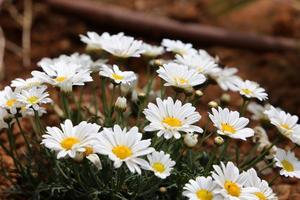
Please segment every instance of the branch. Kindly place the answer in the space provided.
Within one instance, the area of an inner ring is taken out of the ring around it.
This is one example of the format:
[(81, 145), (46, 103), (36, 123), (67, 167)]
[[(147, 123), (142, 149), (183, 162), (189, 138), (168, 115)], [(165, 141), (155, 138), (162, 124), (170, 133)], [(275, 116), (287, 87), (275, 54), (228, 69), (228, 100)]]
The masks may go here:
[(280, 37), (262, 36), (255, 34), (230, 31), (223, 29), (211, 26), (188, 23), (182, 23), (171, 19), (146, 15), (140, 12), (136, 12), (116, 6), (89, 0), (78, 0), (74, 1), (66, 0), (46, 0), (47, 3), (65, 12), (69, 12), (75, 14), (95, 22), (96, 23), (110, 27), (114, 27), (126, 31), (134, 32), (161, 38), (163, 37), (176, 38), (200, 44), (220, 45), (225, 46), (256, 50), (271, 51), (299, 51), (300, 41), (292, 39)]
[[(4, 61), (5, 45), (5, 38), (4, 33), (1, 26), (0, 27), (0, 80), (3, 80), (5, 71), (4, 70)], [(1, 1), (0, 3), (1, 5)]]
[(31, 64), (31, 36), (32, 18), (32, 0), (25, 0), (24, 3), (23, 25), (22, 41), (23, 53), (23, 64), (25, 67), (29, 67)]

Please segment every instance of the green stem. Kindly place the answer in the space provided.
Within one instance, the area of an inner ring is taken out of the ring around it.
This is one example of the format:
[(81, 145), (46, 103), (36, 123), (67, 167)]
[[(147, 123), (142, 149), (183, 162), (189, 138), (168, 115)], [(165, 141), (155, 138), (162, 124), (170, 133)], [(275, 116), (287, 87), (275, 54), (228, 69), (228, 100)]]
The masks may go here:
[(20, 123), (19, 118), (16, 114), (15, 117), (15, 118), (18, 126), (20, 130), (20, 132), (22, 136), (23, 137), (25, 142), (30, 154), (32, 154), (32, 149), (28, 141), (27, 137), (26, 137), (22, 127)]
[(68, 98), (68, 94), (64, 92), (62, 92), (61, 99), (64, 111), (65, 117), (67, 119), (71, 119), (71, 113), (69, 107)]

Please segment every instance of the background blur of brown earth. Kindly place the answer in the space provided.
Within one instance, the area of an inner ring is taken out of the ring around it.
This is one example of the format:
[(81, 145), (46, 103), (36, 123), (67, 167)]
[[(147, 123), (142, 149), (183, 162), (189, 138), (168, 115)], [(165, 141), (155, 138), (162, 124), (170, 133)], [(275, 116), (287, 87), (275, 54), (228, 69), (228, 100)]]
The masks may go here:
[[(201, 23), (223, 27), (227, 29), (276, 36), (282, 36), (294, 38), (300, 38), (300, 5), (297, 1), (271, 0), (248, 0), (247, 3), (233, 7), (221, 2), (234, 2), (234, 0), (229, 1), (215, 0), (183, 0), (179, 1), (171, 0), (103, 0), (104, 2), (119, 5), (134, 10), (141, 11), (154, 16), (165, 16), (179, 21)], [(233, 49), (218, 46), (210, 47), (205, 47), (202, 46), (198, 47), (207, 49), (210, 53), (218, 55), (225, 64), (232, 67), (236, 67), (240, 69), (240, 74), (243, 78), (253, 80), (258, 82), (267, 89), (271, 103), (299, 116), (300, 112), (300, 80), (299, 76), (300, 72), (299, 52), (283, 52), (279, 53), (263, 52), (255, 52), (247, 50)], [(105, 31), (118, 32), (123, 30), (116, 30), (111, 27), (99, 27), (73, 15), (68, 14), (51, 9), (48, 5), (40, 1), (34, 1), (34, 17), (31, 40), (32, 38), (32, 65), (28, 68), (22, 67), (22, 59), (9, 51), (5, 51), (5, 77), (0, 86), (2, 88), (12, 80), (17, 77), (29, 77), (32, 70), (36, 68), (36, 62), (45, 57), (53, 57), (63, 54), (70, 54), (76, 51), (83, 52), (84, 46), (80, 41), (78, 35), (86, 33), (88, 31), (95, 31), (99, 33)], [(21, 45), (21, 30), (8, 14), (5, 10), (0, 10), (0, 23), (8, 40), (12, 41), (17, 44)], [(276, 184), (276, 191), (279, 193), (280, 199), (300, 199), (300, 184), (294, 180), (290, 180), (282, 179), (280, 185)], [(146, 36), (142, 39), (149, 41)], [(161, 42), (159, 41), (150, 41), (151, 42)]]

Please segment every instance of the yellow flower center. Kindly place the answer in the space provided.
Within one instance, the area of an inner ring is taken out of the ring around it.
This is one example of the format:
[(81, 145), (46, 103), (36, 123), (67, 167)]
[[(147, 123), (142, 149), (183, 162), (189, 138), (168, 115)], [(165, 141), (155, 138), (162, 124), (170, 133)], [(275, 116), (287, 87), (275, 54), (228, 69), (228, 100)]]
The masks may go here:
[(188, 80), (181, 77), (176, 77), (174, 78), (176, 83), (179, 85), (182, 85), (187, 84), (190, 82)]
[(173, 117), (167, 117), (165, 118), (164, 118), (162, 122), (172, 127), (178, 127), (182, 126), (182, 122), (178, 119)]
[(204, 71), (203, 67), (198, 67), (197, 70), (200, 74), (201, 73)]
[(235, 183), (231, 181), (225, 181), (225, 182), (224, 186), (228, 193), (232, 196), (239, 197), (241, 192), (241, 190), (239, 186)]
[(85, 156), (87, 156), (93, 153), (94, 151), (92, 147), (88, 146), (89, 147), (85, 147), (85, 153), (84, 151)]
[(228, 132), (232, 134), (234, 134), (236, 132), (235, 128), (231, 125), (227, 123), (221, 123), (221, 130), (224, 132)]
[(112, 75), (113, 79), (118, 80), (123, 80), (124, 78), (124, 76), (119, 75), (115, 73), (113, 74)]
[(251, 89), (246, 88), (241, 90), (244, 94), (249, 95), (250, 95), (254, 92), (250, 90)]
[(65, 82), (64, 81), (68, 78), (65, 76), (59, 76), (54, 79), (54, 80), (59, 83)]
[(282, 160), (281, 163), (283, 167), (284, 170), (288, 172), (290, 172), (294, 171), (294, 166), (290, 161), (286, 160)]
[(112, 151), (116, 156), (122, 160), (123, 160), (132, 155), (132, 152), (130, 148), (126, 146), (122, 145), (121, 145), (114, 147), (112, 150)]
[(11, 98), (13, 99), (10, 99), (6, 102), (6, 106), (9, 107), (13, 107), (17, 100), (15, 98)]
[(165, 171), (165, 166), (160, 162), (155, 162), (154, 164), (153, 162), (152, 168), (156, 171), (162, 173)]
[(281, 128), (288, 130), (288, 131), (291, 130), (291, 129), (288, 124), (281, 124), (281, 126), (280, 124)]
[(63, 139), (60, 144), (61, 144), (62, 147), (67, 150), (71, 150), (73, 146), (74, 145), (80, 142), (78, 138), (74, 137), (68, 137), (64, 139)]
[(203, 189), (201, 189), (196, 192), (196, 196), (197, 196), (199, 200), (211, 200), (213, 199), (213, 195), (210, 191)]
[(261, 192), (257, 192), (255, 193), (254, 193), (258, 198), (260, 200), (267, 200), (267, 197)]
[(36, 104), (38, 102), (39, 98), (36, 96), (32, 96), (28, 98), (27, 97), (27, 101), (31, 104)]

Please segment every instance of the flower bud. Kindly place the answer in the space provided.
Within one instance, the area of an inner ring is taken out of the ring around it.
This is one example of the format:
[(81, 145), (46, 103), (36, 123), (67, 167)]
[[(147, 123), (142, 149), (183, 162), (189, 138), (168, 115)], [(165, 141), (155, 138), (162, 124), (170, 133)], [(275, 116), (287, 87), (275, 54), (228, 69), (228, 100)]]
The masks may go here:
[(167, 192), (167, 188), (165, 187), (160, 187), (159, 190), (162, 194), (163, 193)]
[(127, 99), (124, 97), (118, 97), (115, 103), (115, 107), (118, 111), (123, 112), (126, 110), (127, 104)]
[(222, 145), (224, 143), (224, 139), (220, 136), (216, 136), (214, 139), (215, 144), (220, 145)]
[(203, 96), (203, 92), (201, 90), (197, 90), (196, 89), (195, 94), (197, 97), (202, 97)]
[(210, 101), (208, 104), (209, 107), (212, 108), (217, 108), (218, 107), (218, 103), (215, 101)]
[(197, 134), (188, 133), (184, 135), (184, 141), (185, 145), (189, 147), (193, 147), (197, 145), (198, 141), (198, 134)]
[(145, 100), (146, 96), (147, 95), (143, 92), (139, 92), (141, 93), (138, 93), (138, 99), (141, 101)]
[(225, 103), (229, 103), (231, 99), (231, 96), (229, 94), (225, 93), (221, 96), (220, 100), (221, 98), (221, 101)]

